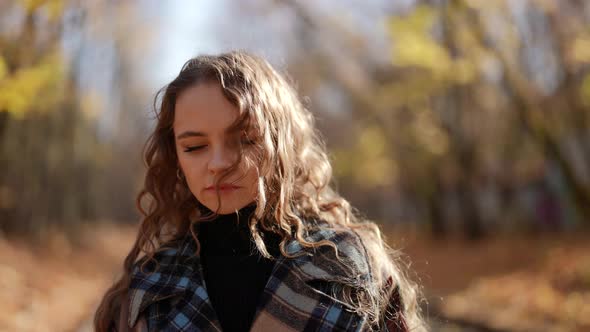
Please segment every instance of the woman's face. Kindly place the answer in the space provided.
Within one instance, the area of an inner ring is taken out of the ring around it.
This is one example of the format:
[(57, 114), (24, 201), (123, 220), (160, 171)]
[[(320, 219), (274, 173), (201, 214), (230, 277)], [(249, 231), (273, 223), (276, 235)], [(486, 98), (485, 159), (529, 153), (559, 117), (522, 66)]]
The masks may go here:
[[(224, 97), (219, 83), (201, 83), (187, 89), (177, 98), (175, 106), (174, 131), (178, 161), (191, 191), (201, 204), (213, 211), (217, 211), (218, 205), (218, 199), (214, 185), (218, 178), (237, 160), (239, 151), (239, 140), (246, 140), (242, 133), (232, 133), (227, 131), (238, 115), (238, 109)], [(257, 173), (256, 168), (242, 161), (236, 170), (225, 177), (219, 184), (220, 207), (218, 214), (227, 214), (232, 213), (253, 202), (257, 193)], [(249, 149), (245, 143), (243, 153), (248, 155)]]

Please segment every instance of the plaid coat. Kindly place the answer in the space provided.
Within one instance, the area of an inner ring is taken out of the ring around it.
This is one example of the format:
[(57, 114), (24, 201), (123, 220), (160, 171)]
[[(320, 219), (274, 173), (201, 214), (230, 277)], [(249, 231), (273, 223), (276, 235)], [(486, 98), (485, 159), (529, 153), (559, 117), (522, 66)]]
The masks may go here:
[[(291, 254), (304, 254), (296, 258), (281, 257), (277, 259), (263, 292), (259, 298), (255, 316), (250, 331), (269, 331), (278, 332), (301, 331), (364, 331), (369, 329), (364, 316), (354, 312), (350, 305), (330, 295), (330, 289), (341, 289), (346, 286), (361, 289), (369, 286), (372, 281), (365, 248), (357, 234), (351, 231), (338, 231), (320, 227), (307, 238), (312, 241), (329, 240), (336, 244), (341, 262), (336, 258), (333, 248), (324, 246), (314, 249), (304, 248), (295, 240), (286, 245), (286, 251)], [(126, 317), (126, 326), (145, 331), (222, 331), (206, 290), (200, 258), (196, 254), (196, 244), (191, 236), (187, 235), (184, 239), (178, 240), (156, 254), (155, 261), (148, 261), (141, 270), (138, 264), (131, 276)], [(406, 325), (401, 317), (388, 321), (382, 331), (407, 331)], [(390, 307), (401, 311), (401, 301), (395, 291)]]

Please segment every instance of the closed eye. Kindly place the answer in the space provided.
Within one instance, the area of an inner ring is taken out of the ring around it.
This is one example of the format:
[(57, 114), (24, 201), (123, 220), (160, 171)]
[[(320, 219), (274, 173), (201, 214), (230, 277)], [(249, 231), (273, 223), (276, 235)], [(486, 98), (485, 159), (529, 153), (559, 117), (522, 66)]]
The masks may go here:
[(193, 151), (200, 150), (206, 147), (208, 145), (202, 145), (198, 146), (190, 146), (185, 148), (184, 151), (185, 152), (189, 152)]
[(242, 144), (247, 145), (252, 145), (256, 144), (256, 141), (254, 140), (248, 139), (244, 139), (243, 141), (242, 139)]

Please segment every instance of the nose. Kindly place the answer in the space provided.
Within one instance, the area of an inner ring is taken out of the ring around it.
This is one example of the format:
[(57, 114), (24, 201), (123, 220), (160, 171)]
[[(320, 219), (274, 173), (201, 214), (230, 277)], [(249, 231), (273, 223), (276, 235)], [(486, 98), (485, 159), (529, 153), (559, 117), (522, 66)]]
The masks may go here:
[(219, 148), (214, 150), (209, 161), (208, 166), (209, 171), (215, 174), (222, 172), (229, 168), (233, 162), (233, 157), (228, 148)]

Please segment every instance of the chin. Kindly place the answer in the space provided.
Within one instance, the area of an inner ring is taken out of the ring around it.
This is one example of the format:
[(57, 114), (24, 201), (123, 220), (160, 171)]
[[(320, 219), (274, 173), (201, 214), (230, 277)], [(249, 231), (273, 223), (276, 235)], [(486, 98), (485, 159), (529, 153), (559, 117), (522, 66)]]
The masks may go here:
[[(235, 213), (236, 210), (239, 210), (249, 204), (246, 203), (244, 204), (231, 203), (227, 203), (225, 205), (223, 201), (222, 200), (221, 207), (217, 213), (221, 215)], [(204, 204), (205, 207), (214, 212), (217, 210), (217, 202), (213, 202), (212, 204)]]

